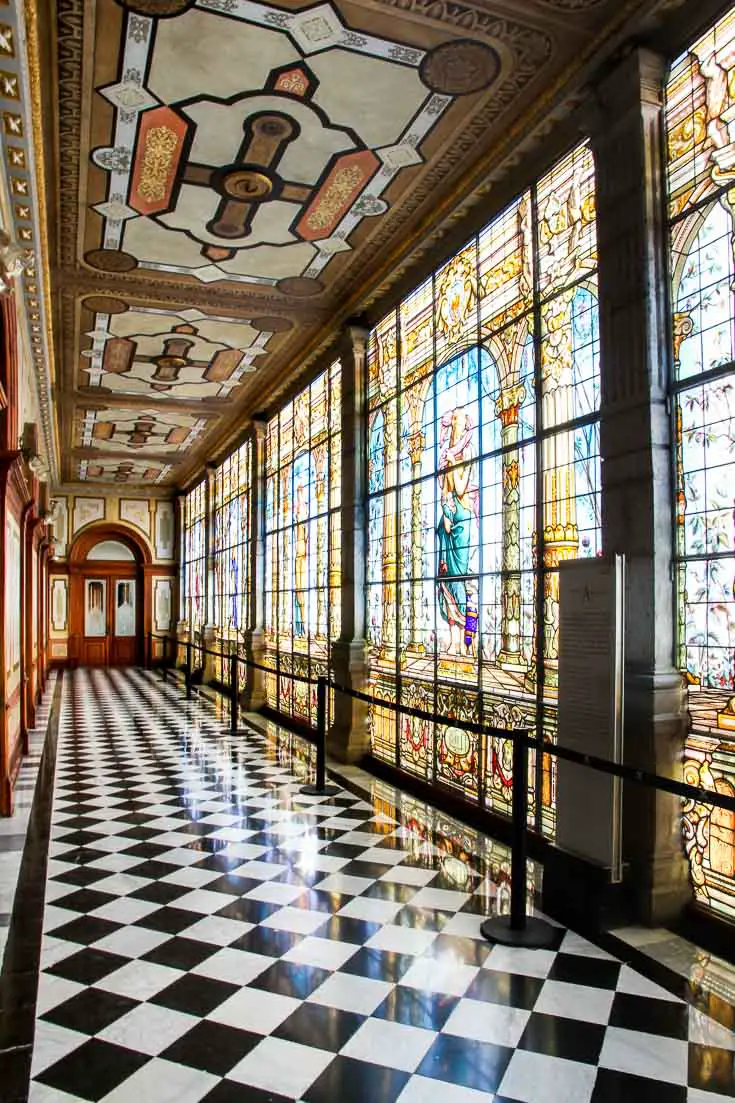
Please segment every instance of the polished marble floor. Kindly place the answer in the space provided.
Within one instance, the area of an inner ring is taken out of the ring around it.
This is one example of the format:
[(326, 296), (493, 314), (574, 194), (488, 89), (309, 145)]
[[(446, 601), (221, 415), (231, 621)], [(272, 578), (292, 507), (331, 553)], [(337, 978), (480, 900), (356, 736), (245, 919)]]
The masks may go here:
[(711, 1103), (735, 1097), (735, 1033), (622, 960), (561, 927), (554, 951), (519, 951), (490, 946), (479, 935), (481, 919), (505, 899), (494, 849), (468, 854), (436, 832), (430, 839), (399, 806), (345, 788), (331, 798), (306, 798), (298, 792), (309, 757), (296, 739), (248, 728), (233, 737), (208, 702), (187, 702), (179, 690), (141, 671), (81, 671), (63, 678), (30, 1098), (35, 1103), (105, 1100), (111, 1103), (258, 1103), (301, 1100), (305, 1103), (596, 1103)]

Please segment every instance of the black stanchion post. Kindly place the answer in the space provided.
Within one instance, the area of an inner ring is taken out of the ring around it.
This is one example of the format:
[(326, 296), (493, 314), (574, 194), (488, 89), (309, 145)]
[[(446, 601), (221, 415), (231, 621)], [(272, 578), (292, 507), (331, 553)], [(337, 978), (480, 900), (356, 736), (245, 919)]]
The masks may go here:
[(316, 779), (315, 784), (307, 784), (300, 789), (302, 794), (320, 796), (335, 795), (340, 791), (338, 786), (326, 784), (326, 745), (327, 723), (327, 700), (328, 684), (326, 678), (320, 677), (317, 682), (317, 731), (316, 754)]
[(192, 653), (191, 640), (186, 640), (186, 664), (185, 673), (186, 693), (187, 699), (191, 699), (192, 693)]
[(229, 662), (230, 686), (230, 728), (233, 732), (237, 730), (238, 710), (238, 655), (234, 651), (230, 656)]
[(162, 679), (165, 683), (167, 680), (168, 644), (168, 636), (163, 636), (162, 653), (162, 664), (161, 668), (162, 672)]
[(152, 663), (152, 635), (149, 631), (145, 636), (144, 665), (146, 670), (150, 670)]
[(526, 916), (526, 879), (528, 796), (528, 746), (526, 732), (518, 732), (513, 739), (512, 842), (511, 875), (511, 915), (493, 916), (485, 920), (481, 927), (481, 934), (490, 941), (518, 948), (549, 948), (556, 944), (561, 930), (539, 918)]

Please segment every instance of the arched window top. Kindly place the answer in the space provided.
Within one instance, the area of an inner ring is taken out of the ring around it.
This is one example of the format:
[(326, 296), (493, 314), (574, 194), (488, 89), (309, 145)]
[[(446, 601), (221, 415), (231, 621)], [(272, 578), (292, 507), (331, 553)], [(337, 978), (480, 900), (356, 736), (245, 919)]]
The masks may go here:
[(95, 561), (135, 561), (135, 557), (131, 550), (119, 540), (107, 540), (102, 540), (92, 547), (88, 553), (87, 559)]

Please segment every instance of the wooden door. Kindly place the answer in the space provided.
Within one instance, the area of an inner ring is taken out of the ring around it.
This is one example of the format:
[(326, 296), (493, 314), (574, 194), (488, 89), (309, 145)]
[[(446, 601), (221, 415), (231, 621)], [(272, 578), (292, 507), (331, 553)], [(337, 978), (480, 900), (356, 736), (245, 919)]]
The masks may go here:
[(137, 664), (141, 659), (142, 609), (142, 581), (137, 570), (126, 565), (90, 564), (72, 581), (72, 600), (76, 605), (75, 619), (79, 626), (79, 640), (78, 659), (83, 666), (120, 666)]
[(132, 665), (139, 661), (140, 619), (137, 578), (127, 576), (122, 578), (114, 577), (109, 580), (111, 603), (109, 665)]

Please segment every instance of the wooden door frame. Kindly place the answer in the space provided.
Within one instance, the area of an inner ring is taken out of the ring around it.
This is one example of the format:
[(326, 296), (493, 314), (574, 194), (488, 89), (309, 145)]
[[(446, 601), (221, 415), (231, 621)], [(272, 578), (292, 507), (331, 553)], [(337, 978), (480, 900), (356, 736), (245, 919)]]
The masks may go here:
[[(84, 633), (84, 584), (87, 577), (105, 578), (108, 582), (108, 598), (111, 589), (110, 580), (116, 578), (136, 579), (136, 626), (139, 639), (137, 661), (144, 662), (146, 651), (145, 643), (150, 627), (149, 573), (152, 562), (150, 551), (142, 539), (130, 530), (113, 523), (101, 522), (86, 526), (76, 537), (70, 549), (68, 561), (69, 587), (69, 611), (68, 666), (77, 667), (82, 660)], [(131, 550), (135, 562), (124, 560), (113, 561), (88, 559), (89, 552), (102, 540), (115, 540)], [(107, 615), (111, 615), (111, 606), (108, 600)], [(108, 630), (107, 639), (112, 635)]]

